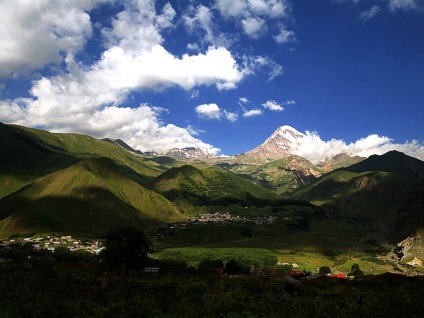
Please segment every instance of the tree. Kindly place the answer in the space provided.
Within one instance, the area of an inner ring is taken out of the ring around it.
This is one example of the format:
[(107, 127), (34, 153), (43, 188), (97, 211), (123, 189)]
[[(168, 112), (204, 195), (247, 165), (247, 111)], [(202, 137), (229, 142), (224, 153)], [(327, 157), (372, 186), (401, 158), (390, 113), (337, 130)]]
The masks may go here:
[(330, 267), (328, 266), (321, 266), (319, 269), (319, 274), (328, 275), (326, 274), (331, 274), (332, 272)]
[(217, 269), (223, 269), (224, 267), (223, 261), (219, 260), (203, 259), (198, 265), (198, 270), (202, 272), (213, 272)]
[(351, 267), (351, 272), (352, 274), (355, 270), (359, 270), (360, 268), (359, 264), (358, 263), (354, 263)]
[(355, 263), (351, 266), (351, 272), (347, 275), (350, 276), (354, 276), (355, 280), (356, 279), (364, 277), (364, 272), (360, 269), (359, 264)]
[(241, 265), (235, 260), (234, 259), (230, 259), (225, 265), (225, 271), (229, 274), (239, 274), (241, 273), (243, 269)]
[(128, 268), (138, 268), (146, 264), (151, 245), (150, 241), (145, 237), (144, 232), (131, 227), (126, 227), (113, 229), (106, 235), (105, 244), (105, 249), (101, 254), (106, 264), (110, 268), (116, 268), (125, 263)]

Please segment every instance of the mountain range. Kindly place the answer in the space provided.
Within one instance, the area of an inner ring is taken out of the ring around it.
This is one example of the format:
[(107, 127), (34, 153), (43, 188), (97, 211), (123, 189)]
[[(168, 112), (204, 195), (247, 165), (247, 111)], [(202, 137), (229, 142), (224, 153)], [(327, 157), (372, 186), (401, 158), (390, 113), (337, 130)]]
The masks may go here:
[(60, 232), (99, 235), (116, 226), (132, 225), (143, 229), (153, 224), (183, 220), (195, 215), (218, 211), (242, 214), (291, 213), (295, 220), (303, 220), (305, 215), (311, 216), (317, 211), (323, 211), (327, 218), (334, 219), (370, 220), (386, 226), (385, 238), (393, 243), (405, 244), (403, 258), (424, 257), (420, 252), (423, 246), (420, 235), (424, 233), (424, 162), (396, 151), (392, 151), (380, 156), (375, 155), (368, 158), (351, 157), (347, 154), (340, 154), (318, 165), (296, 155), (304, 136), (289, 125), (280, 127), (261, 145), (240, 155), (229, 157), (216, 157), (196, 148), (172, 149), (164, 154), (144, 153), (133, 149), (121, 140), (106, 139), (102, 140), (79, 134), (60, 134), (20, 126), (0, 124), (0, 234), (27, 232)]

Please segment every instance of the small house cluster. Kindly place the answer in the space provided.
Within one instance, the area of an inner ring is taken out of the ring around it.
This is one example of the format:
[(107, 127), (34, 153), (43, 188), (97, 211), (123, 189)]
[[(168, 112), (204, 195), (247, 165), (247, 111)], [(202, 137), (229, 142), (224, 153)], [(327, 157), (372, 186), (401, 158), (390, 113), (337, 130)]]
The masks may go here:
[(99, 239), (95, 240), (83, 240), (74, 238), (70, 235), (58, 236), (50, 235), (45, 237), (31, 238), (29, 237), (21, 239), (12, 239), (4, 241), (3, 247), (9, 247), (14, 245), (27, 246), (31, 246), (32, 249), (36, 251), (45, 250), (49, 251), (54, 252), (56, 248), (61, 247), (68, 248), (71, 252), (75, 252), (81, 250), (89, 252), (95, 254), (99, 254), (104, 248), (103, 240)]
[(278, 217), (273, 215), (269, 216), (257, 217), (251, 219), (246, 217), (241, 217), (237, 215), (233, 216), (228, 212), (224, 213), (215, 213), (207, 213), (200, 215), (200, 217), (196, 219), (195, 217), (191, 222), (208, 223), (253, 223), (258, 225), (267, 224), (271, 224), (277, 221)]

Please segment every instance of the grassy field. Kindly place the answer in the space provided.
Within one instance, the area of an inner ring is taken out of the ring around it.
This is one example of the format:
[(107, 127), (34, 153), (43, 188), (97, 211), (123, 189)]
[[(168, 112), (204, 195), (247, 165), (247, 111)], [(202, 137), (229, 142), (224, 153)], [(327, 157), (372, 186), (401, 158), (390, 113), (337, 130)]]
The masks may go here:
[(393, 266), (381, 257), (390, 250), (372, 241), (361, 240), (369, 234), (378, 230), (374, 223), (341, 219), (339, 220), (316, 220), (311, 222), (308, 230), (303, 230), (292, 229), (283, 223), (277, 223), (265, 225), (241, 224), (215, 224), (195, 225), (185, 230), (178, 230), (170, 233), (162, 239), (153, 241), (157, 255), (163, 255), (175, 248), (193, 248), (199, 255), (195, 258), (206, 257), (217, 249), (230, 249), (235, 252), (239, 248), (242, 255), (247, 249), (264, 249), (273, 252), (280, 263), (298, 264), (299, 268), (315, 272), (321, 266), (330, 266), (333, 271), (349, 272), (353, 263), (358, 263), (365, 273), (379, 273), (393, 270)]
[(269, 250), (261, 248), (218, 248), (196, 247), (183, 247), (179, 248), (167, 248), (154, 255), (157, 258), (163, 260), (171, 260), (186, 261), (189, 266), (196, 266), (204, 260), (220, 260), (224, 262), (224, 264), (228, 261), (232, 259), (237, 261), (241, 264), (247, 266), (254, 264), (259, 267), (274, 266), (277, 264), (277, 257), (275, 253)]

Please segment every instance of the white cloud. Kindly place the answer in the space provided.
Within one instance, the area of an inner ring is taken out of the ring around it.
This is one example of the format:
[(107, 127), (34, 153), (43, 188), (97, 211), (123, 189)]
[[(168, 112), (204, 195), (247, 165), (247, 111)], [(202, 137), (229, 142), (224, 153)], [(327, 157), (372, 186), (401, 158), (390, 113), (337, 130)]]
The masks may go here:
[(243, 19), (242, 22), (243, 29), (245, 33), (249, 36), (253, 38), (258, 38), (266, 31), (266, 27), (265, 20), (260, 18), (248, 17), (250, 18)]
[(264, 69), (268, 70), (268, 81), (272, 81), (275, 78), (283, 74), (283, 67), (268, 57), (262, 56), (258, 56), (254, 57), (249, 57), (247, 61), (244, 63), (247, 65), (246, 69), (248, 69), (252, 72), (256, 71), (254, 70), (259, 70)]
[(418, 8), (417, 4), (415, 0), (389, 0), (389, 4), (388, 5), (389, 9), (393, 11), (398, 10), (405, 10), (405, 11), (409, 10), (413, 10)]
[(215, 27), (213, 19), (213, 11), (209, 8), (203, 5), (199, 5), (197, 8), (190, 6), (186, 13), (182, 18), (188, 30), (192, 33), (197, 34), (201, 37), (201, 41), (214, 45), (225, 46), (230, 42), (225, 38), (224, 34), (218, 32)]
[(289, 100), (285, 102), (284, 101), (283, 105), (294, 105), (297, 103), (293, 100)]
[(212, 119), (220, 119), (221, 115), (221, 111), (217, 104), (213, 103), (211, 104), (204, 104), (196, 106), (195, 110), (198, 115), (203, 118)]
[(238, 119), (238, 114), (234, 112), (229, 112), (231, 111), (224, 110), (223, 113), (226, 119), (231, 122), (236, 122)]
[(245, 104), (249, 103), (249, 100), (245, 97), (240, 97), (239, 100), (240, 103)]
[(272, 111), (282, 111), (285, 109), (282, 106), (275, 101), (273, 100), (269, 100), (262, 104), (263, 107)]
[(363, 11), (359, 14), (358, 19), (359, 20), (363, 22), (365, 22), (374, 17), (380, 12), (380, 7), (375, 5), (368, 10), (364, 11)]
[[(114, 46), (107, 50), (99, 61), (88, 70), (79, 69), (73, 61), (69, 61), (68, 68), (73, 69), (72, 73), (45, 78), (34, 82), (31, 93), (35, 98), (25, 103), (22, 121), (29, 125), (45, 125), (49, 124), (55, 126), (62, 122), (64, 126), (71, 116), (93, 111), (107, 105), (118, 105), (124, 102), (128, 93), (133, 90), (143, 88), (159, 88), (173, 85), (177, 85), (187, 90), (199, 85), (210, 85), (214, 84), (220, 89), (227, 89), (234, 88), (236, 84), (243, 76), (237, 68), (237, 63), (226, 49), (220, 48), (210, 48), (206, 54), (200, 54), (191, 56), (185, 55), (180, 59), (173, 56), (159, 45), (155, 45), (150, 51), (142, 51), (137, 55), (124, 51), (121, 47)], [(2, 120), (8, 120), (3, 112)]]
[(273, 18), (277, 18), (287, 16), (290, 9), (288, 2), (283, 0), (216, 0), (216, 6), (223, 16), (228, 17), (236, 17), (252, 15), (265, 16)]
[(328, 141), (323, 141), (317, 133), (307, 131), (301, 141), (300, 145), (296, 151), (296, 154), (305, 158), (316, 164), (329, 159), (340, 153), (346, 153), (352, 156), (357, 156), (368, 157), (371, 155), (376, 154), (380, 155), (392, 150), (397, 150), (405, 153), (411, 156), (424, 160), (424, 146), (417, 141), (407, 142), (403, 144), (395, 143), (388, 137), (372, 134), (366, 137), (361, 138), (354, 142), (348, 144), (342, 140), (336, 139), (332, 139)]
[(194, 136), (201, 135), (199, 134), (206, 132), (203, 130), (198, 129), (191, 125), (188, 125), (185, 129), (187, 130), (190, 135)]
[(243, 113), (243, 117), (247, 117), (245, 118), (259, 116), (263, 114), (263, 111), (259, 109), (251, 109), (253, 110), (248, 110), (247, 112), (247, 110)]
[[(284, 0), (216, 0), (215, 6), (224, 18), (232, 18), (237, 21), (241, 21), (240, 26), (247, 35), (253, 38), (258, 38), (266, 33), (269, 24), (274, 22), (271, 20), (289, 19), (291, 10), (289, 2)], [(290, 38), (294, 37), (294, 33), (290, 31)], [(283, 40), (283, 35), (280, 35), (276, 38)]]
[(222, 116), (226, 119), (231, 122), (236, 122), (238, 119), (238, 115), (236, 112), (232, 112), (225, 109), (221, 111), (221, 110), (217, 104), (213, 103), (209, 104), (205, 104), (199, 105), (195, 108), (196, 113), (202, 118), (219, 120)]
[(0, 4), (0, 76), (5, 76), (25, 74), (32, 70), (42, 68), (47, 65), (61, 63), (63, 55), (79, 52), (83, 47), (92, 34), (92, 27), (88, 12), (103, 1), (73, 1), (69, 0), (61, 1), (48, 0), (38, 1), (12, 0), (2, 0)]
[(281, 27), (280, 30), (279, 34), (274, 37), (275, 41), (280, 44), (283, 44), (291, 42), (296, 40), (296, 38), (294, 32), (292, 31), (287, 30), (283, 27)]
[(198, 51), (200, 50), (198, 44), (196, 43), (191, 43), (187, 44), (187, 49), (193, 51)]
[(224, 17), (235, 17), (243, 15), (246, 12), (247, 8), (247, 4), (245, 0), (216, 0), (216, 6), (220, 12)]

